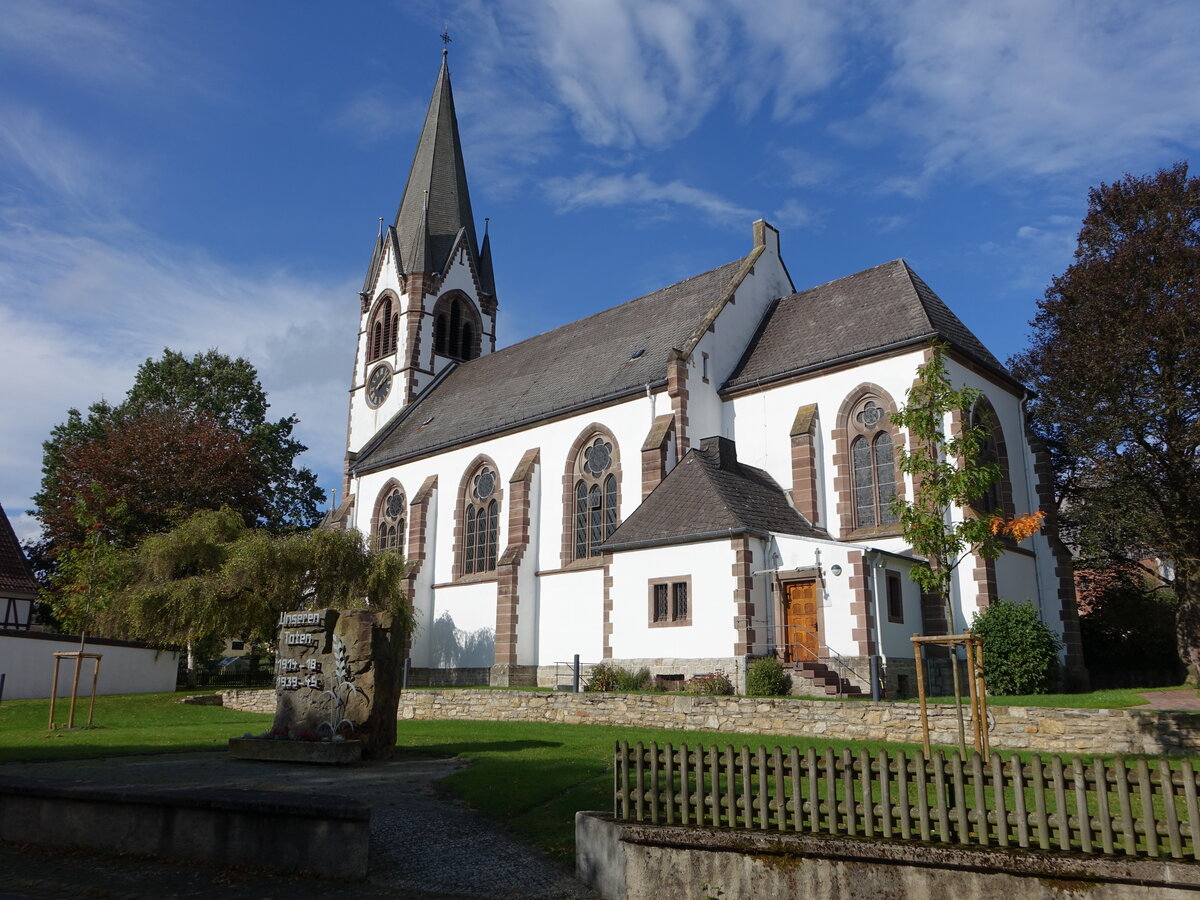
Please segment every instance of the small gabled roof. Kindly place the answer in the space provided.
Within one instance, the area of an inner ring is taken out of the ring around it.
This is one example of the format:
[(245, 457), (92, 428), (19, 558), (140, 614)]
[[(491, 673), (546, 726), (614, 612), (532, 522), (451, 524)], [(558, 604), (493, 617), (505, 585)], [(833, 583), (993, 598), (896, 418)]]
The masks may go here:
[(456, 237), (462, 228), (468, 230), (471, 252), (478, 255), (478, 247), (446, 56), (444, 55), (394, 226), (397, 232), (403, 272), (443, 272)]
[(35, 598), (37, 593), (37, 585), (28, 562), (7, 516), (0, 505), (0, 596), (9, 596)]
[(743, 259), (738, 260), (506, 348), (443, 370), (425, 392), (396, 416), (361, 452), (352, 469), (360, 473), (522, 426), (664, 384), (669, 354), (683, 345), (696, 324), (730, 289), (742, 269)]
[(824, 367), (939, 338), (1012, 386), (1020, 384), (902, 258), (884, 264), (783, 298), (771, 309), (735, 371), (723, 387), (725, 391), (763, 384)]
[(748, 533), (764, 537), (772, 533), (827, 537), (824, 531), (815, 527), (791, 506), (784, 491), (766, 471), (737, 462), (735, 443), (723, 437), (703, 439), (700, 449), (692, 449), (605, 543), (602, 549), (613, 552), (667, 544), (686, 543)]

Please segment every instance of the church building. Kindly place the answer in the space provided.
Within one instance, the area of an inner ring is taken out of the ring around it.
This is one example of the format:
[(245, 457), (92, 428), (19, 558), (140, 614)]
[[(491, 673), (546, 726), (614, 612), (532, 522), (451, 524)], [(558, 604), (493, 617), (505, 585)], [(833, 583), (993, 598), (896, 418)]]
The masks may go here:
[(798, 288), (780, 254), (780, 235), (767, 221), (748, 223), (748, 252), (696, 275), (509, 347), (496, 347), (499, 298), (488, 235), (476, 231), (445, 54), (397, 215), (378, 236), (360, 296), (358, 342), (351, 384), (343, 501), (329, 523), (357, 529), (408, 559), (408, 591), (420, 625), (410, 644), (411, 684), (554, 685), (567, 660), (644, 667), (667, 682), (721, 670), (738, 686), (749, 659), (774, 654), (795, 670), (797, 690), (833, 694), (869, 690), (870, 658), (880, 658), (886, 692), (900, 697), (916, 690), (912, 634), (959, 632), (994, 598), (1031, 602), (1064, 641), (1067, 671), (1082, 667), (1069, 558), (1051, 529), (1012, 547), (998, 560), (968, 559), (956, 569), (952, 623), (908, 576), (914, 560), (888, 502), (913, 490), (896, 465), (908, 436), (891, 421), (935, 339), (945, 344), (951, 378), (983, 392), (972, 414), (992, 429), (987, 452), (1004, 473), (986, 505), (1010, 515), (1053, 509), (1049, 464), (1026, 428), (1023, 387), (904, 260), (890, 261), (829, 283)]

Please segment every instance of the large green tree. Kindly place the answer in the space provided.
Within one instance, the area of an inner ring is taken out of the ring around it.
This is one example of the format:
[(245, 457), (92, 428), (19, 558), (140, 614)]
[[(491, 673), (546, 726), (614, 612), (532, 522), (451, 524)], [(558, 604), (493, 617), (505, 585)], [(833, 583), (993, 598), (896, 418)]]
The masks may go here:
[(280, 612), (300, 608), (355, 608), (371, 606), (392, 612), (402, 630), (412, 628), (412, 615), (403, 593), (404, 559), (395, 552), (370, 550), (360, 532), (325, 529), (281, 535), (247, 527), (240, 513), (227, 508), (199, 511), (168, 531), (152, 535), (135, 548), (118, 553), (106, 570), (109, 579), (100, 586), (99, 608), (104, 621), (131, 636), (161, 644), (175, 644), (189, 649), (188, 670), (195, 671), (194, 650), (232, 635), (270, 643), (275, 637)]
[(1156, 556), (1169, 558), (1174, 564), (1174, 589), (1178, 598), (1176, 647), (1193, 683), (1200, 679), (1200, 179), (1189, 176), (1186, 162), (1148, 176), (1131, 176), (1091, 189), (1073, 264), (1052, 282), (1040, 303), (1030, 347), (1012, 361), (1016, 371), (1038, 391), (1031, 405), (1032, 421), (1054, 451), (1065, 535), (1089, 563), (1134, 562)]
[[(295, 416), (269, 420), (267, 398), (253, 366), (243, 358), (233, 359), (213, 349), (190, 357), (168, 349), (160, 359), (143, 362), (125, 399), (115, 406), (100, 400), (84, 414), (73, 408), (44, 444), (43, 476), (34, 511), (43, 524), (50, 558), (85, 544), (85, 519), (105, 518), (102, 510), (124, 503), (128, 515), (111, 524), (106, 539), (118, 546), (130, 546), (181, 521), (197, 509), (231, 506), (248, 523), (279, 532), (313, 526), (323, 495), (311, 470), (296, 466), (296, 457), (306, 448), (294, 438)], [(90, 516), (79, 517), (79, 502), (87, 506)]]

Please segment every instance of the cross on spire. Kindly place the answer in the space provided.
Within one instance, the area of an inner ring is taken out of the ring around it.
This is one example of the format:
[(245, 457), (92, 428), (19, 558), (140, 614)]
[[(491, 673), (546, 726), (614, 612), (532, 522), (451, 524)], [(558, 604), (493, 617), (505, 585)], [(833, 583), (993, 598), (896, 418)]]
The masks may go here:
[(444, 45), (443, 52), (444, 57), (448, 54), (448, 44), (453, 41), (448, 31), (448, 26), (444, 26), (444, 31), (439, 35)]

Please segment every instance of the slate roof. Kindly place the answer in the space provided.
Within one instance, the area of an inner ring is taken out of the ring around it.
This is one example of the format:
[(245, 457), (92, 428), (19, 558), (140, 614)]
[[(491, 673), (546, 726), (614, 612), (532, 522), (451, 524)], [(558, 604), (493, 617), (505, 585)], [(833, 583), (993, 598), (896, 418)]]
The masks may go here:
[(767, 382), (939, 337), (988, 370), (1014, 385), (1018, 382), (902, 258), (885, 264), (782, 298), (769, 313), (736, 369), (722, 389), (731, 390)]
[(743, 262), (738, 260), (506, 348), (448, 368), (414, 402), (401, 411), (361, 453), (352, 470), (362, 472), (536, 422), (563, 413), (638, 392), (665, 383), (669, 352), (682, 346), (697, 323), (729, 289)]
[(405, 190), (394, 224), (397, 234), (403, 271), (445, 271), (445, 265), (459, 231), (465, 228), (468, 233), (470, 247), (477, 259), (479, 253), (447, 63), (444, 56), (414, 157)]
[(8, 518), (0, 505), (0, 596), (9, 596), (36, 595), (37, 586), (26, 558)]
[(616, 551), (750, 533), (764, 536), (771, 533), (829, 537), (824, 531), (815, 527), (792, 507), (780, 485), (765, 471), (737, 462), (735, 443), (725, 438), (705, 438), (700, 449), (692, 449), (602, 546), (607, 551)]

